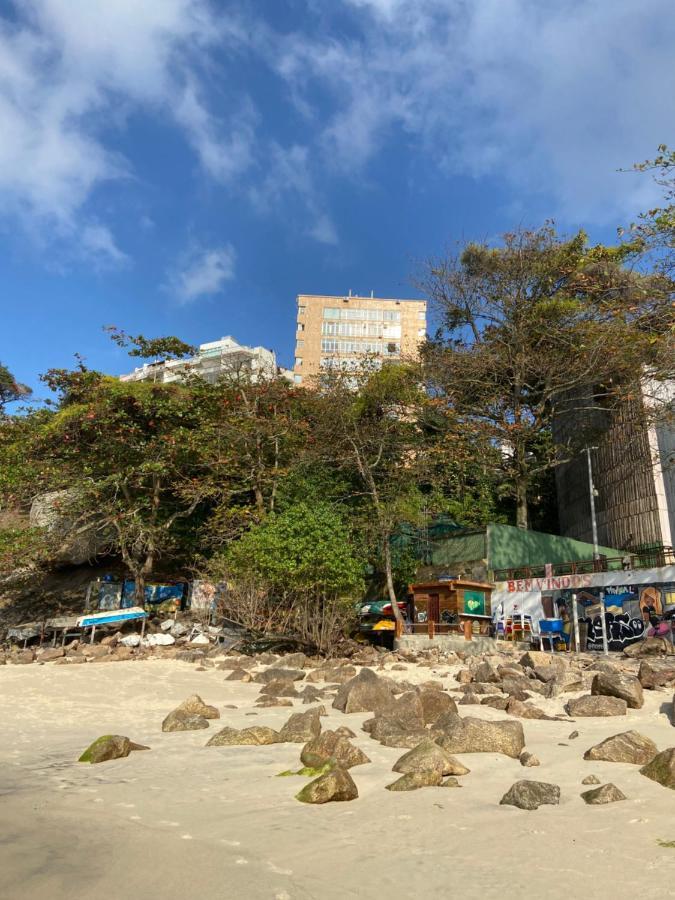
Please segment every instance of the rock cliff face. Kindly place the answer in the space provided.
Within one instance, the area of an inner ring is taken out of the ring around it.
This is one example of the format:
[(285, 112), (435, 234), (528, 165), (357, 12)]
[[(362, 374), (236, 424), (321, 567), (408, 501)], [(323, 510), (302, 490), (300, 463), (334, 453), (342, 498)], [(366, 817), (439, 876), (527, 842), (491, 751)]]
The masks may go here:
[(75, 524), (74, 515), (69, 509), (74, 499), (69, 491), (54, 491), (39, 495), (33, 501), (30, 512), (30, 526), (44, 528), (54, 542), (54, 551), (53, 562), (58, 565), (80, 565), (90, 561), (103, 552), (110, 545), (110, 536), (94, 525), (79, 527)]

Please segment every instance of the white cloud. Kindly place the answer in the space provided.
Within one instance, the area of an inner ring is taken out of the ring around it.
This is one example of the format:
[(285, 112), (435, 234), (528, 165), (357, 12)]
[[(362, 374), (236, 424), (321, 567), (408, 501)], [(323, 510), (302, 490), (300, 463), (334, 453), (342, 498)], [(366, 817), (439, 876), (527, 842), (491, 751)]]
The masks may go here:
[(167, 285), (167, 290), (183, 304), (191, 303), (203, 297), (219, 293), (227, 282), (234, 279), (235, 271), (236, 254), (232, 245), (228, 243), (222, 247), (209, 249), (194, 247), (186, 255), (177, 269), (171, 273)]
[(231, 122), (217, 122), (199, 99), (199, 70), (210, 46), (238, 39), (234, 31), (213, 18), (208, 0), (167, 0), (145, 3), (127, 0), (26, 0), (15, 4), (17, 21), (0, 20), (0, 199), (5, 217), (18, 217), (31, 233), (87, 243), (109, 262), (121, 262), (124, 258), (109, 229), (106, 238), (87, 207), (95, 189), (108, 181), (130, 177), (131, 164), (107, 148), (102, 129), (123, 125), (127, 110), (171, 117), (183, 130), (208, 174), (224, 182), (241, 172), (251, 163), (252, 117), (240, 114)]
[(288, 219), (287, 202), (291, 197), (299, 201), (305, 212), (300, 217), (305, 225), (299, 229), (319, 242), (332, 245), (338, 242), (337, 231), (329, 215), (324, 209), (312, 175), (312, 160), (309, 147), (296, 144), (284, 147), (273, 141), (266, 151), (266, 175), (249, 190), (249, 197), (260, 213), (267, 213), (273, 209), (283, 212)]
[[(610, 4), (605, 0), (482, 0), (472, 3), (454, 0), (343, 0), (343, 6), (352, 12), (357, 33), (296, 34), (284, 39), (276, 68), (303, 105), (313, 108), (324, 160), (343, 174), (356, 174), (402, 137), (447, 171), (506, 179), (514, 190), (553, 205), (547, 210), (570, 221), (613, 222), (648, 205), (656, 194), (648, 179), (619, 174), (615, 171), (654, 153), (657, 145), (672, 138), (675, 115), (675, 94), (672, 90), (672, 48), (675, 43), (675, 22), (671, 0), (615, 0)], [(315, 97), (328, 97), (332, 112), (326, 117)]]

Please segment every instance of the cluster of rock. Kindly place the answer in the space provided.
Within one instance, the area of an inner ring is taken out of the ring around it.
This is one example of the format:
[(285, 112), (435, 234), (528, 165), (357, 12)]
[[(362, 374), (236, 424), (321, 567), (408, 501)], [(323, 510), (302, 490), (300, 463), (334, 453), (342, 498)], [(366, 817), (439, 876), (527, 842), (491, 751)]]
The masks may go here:
[[(286, 743), (300, 744), (300, 771), (280, 773), (312, 777), (296, 796), (303, 803), (356, 800), (359, 792), (352, 771), (372, 761), (355, 742), (351, 728), (321, 729), (327, 706), (346, 715), (369, 713), (361, 727), (373, 742), (406, 751), (391, 768), (397, 776), (385, 788), (394, 793), (429, 787), (458, 787), (470, 770), (460, 756), (472, 753), (498, 753), (518, 761), (524, 767), (540, 766), (539, 758), (526, 749), (522, 719), (541, 719), (570, 722), (570, 718), (629, 716), (629, 711), (643, 707), (645, 690), (662, 690), (675, 681), (675, 661), (650, 655), (638, 662), (611, 663), (587, 657), (569, 658), (531, 651), (517, 658), (506, 654), (479, 656), (432, 652), (389, 654), (393, 671), (404, 672), (409, 664), (432, 668), (439, 678), (415, 685), (368, 667), (382, 664), (383, 656), (371, 647), (347, 659), (321, 661), (302, 654), (242, 656), (217, 654), (211, 649), (193, 659), (200, 667), (211, 667), (226, 672), (225, 679), (258, 686), (257, 708), (292, 706), (295, 700), (314, 705), (305, 712), (294, 712), (280, 728), (258, 725), (239, 729), (227, 724), (209, 738), (207, 747), (258, 746)], [(586, 761), (620, 762), (639, 766), (642, 775), (675, 790), (675, 747), (660, 752), (652, 740), (631, 729), (618, 733), (585, 750)], [(161, 730), (168, 732), (208, 729), (221, 712), (194, 694), (165, 716)], [(547, 782), (522, 779), (513, 784), (500, 801), (502, 805), (529, 810), (560, 803), (560, 787)], [(589, 775), (581, 782), (590, 789), (580, 794), (584, 802), (593, 806), (627, 799), (618, 787)], [(566, 715), (550, 716), (535, 702), (583, 692), (564, 703)], [(477, 715), (460, 715), (461, 705), (488, 706), (504, 712), (504, 718), (485, 719)], [(443, 685), (441, 667), (450, 663), (463, 663), (451, 685)], [(105, 736), (120, 741), (129, 743), (131, 749), (142, 749), (121, 736)], [(575, 730), (567, 738), (572, 741), (580, 734)]]

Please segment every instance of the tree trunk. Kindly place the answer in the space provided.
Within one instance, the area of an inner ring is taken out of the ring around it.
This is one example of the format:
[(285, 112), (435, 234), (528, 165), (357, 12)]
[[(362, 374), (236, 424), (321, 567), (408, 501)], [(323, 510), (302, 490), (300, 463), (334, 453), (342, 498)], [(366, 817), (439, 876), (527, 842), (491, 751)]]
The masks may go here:
[(517, 527), (526, 530), (529, 528), (528, 501), (527, 494), (527, 482), (521, 477), (517, 477), (515, 485), (516, 491), (516, 521)]
[(144, 607), (145, 601), (145, 575), (144, 575), (141, 567), (134, 572), (134, 602), (136, 606)]
[(404, 622), (403, 616), (398, 606), (394, 585), (392, 568), (391, 549), (389, 539), (389, 535), (384, 537), (383, 546), (383, 553), (388, 594), (392, 605), (392, 610), (396, 621), (402, 626)]

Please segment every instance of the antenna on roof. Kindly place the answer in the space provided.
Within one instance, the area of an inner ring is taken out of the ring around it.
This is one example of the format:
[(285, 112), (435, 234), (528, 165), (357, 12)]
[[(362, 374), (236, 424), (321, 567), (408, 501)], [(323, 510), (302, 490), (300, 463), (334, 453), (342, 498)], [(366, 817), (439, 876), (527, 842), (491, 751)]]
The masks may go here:
[(352, 290), (350, 288), (349, 290), (348, 295), (351, 299), (352, 294)]

